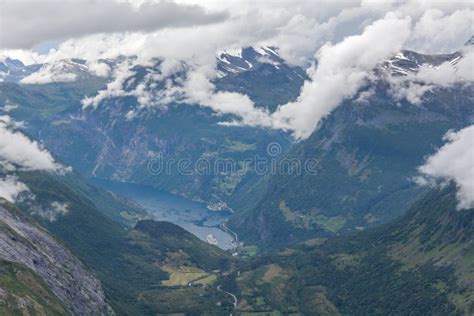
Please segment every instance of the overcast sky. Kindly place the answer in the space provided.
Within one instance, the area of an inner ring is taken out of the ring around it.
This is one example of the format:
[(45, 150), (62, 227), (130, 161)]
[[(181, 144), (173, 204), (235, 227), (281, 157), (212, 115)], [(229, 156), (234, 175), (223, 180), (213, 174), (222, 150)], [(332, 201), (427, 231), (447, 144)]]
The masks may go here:
[(25, 57), (33, 46), (42, 51), (59, 43), (64, 43), (55, 54), (50, 54), (50, 58), (67, 57), (87, 57), (92, 58), (122, 54), (140, 54), (170, 56), (181, 58), (197, 57), (208, 58), (215, 50), (266, 43), (279, 47), (282, 54), (293, 63), (302, 64), (310, 62), (314, 55), (325, 42), (337, 43), (347, 36), (359, 34), (365, 26), (384, 17), (386, 13), (393, 12), (400, 18), (410, 18), (410, 33), (403, 47), (429, 53), (448, 52), (456, 49), (473, 34), (473, 9), (470, 1), (344, 1), (254, 1), (200, 1), (196, 0), (164, 1), (122, 1), (78, 0), (74, 1), (34, 0), (1, 0), (0, 5), (0, 49), (23, 49)]
[(1, 47), (6, 48), (19, 48), (28, 49), (37, 44), (48, 41), (63, 40), (99, 33), (130, 32), (150, 32), (165, 28), (192, 27), (196, 25), (215, 23), (225, 20), (228, 16), (224, 11), (218, 12), (207, 12), (202, 6), (178, 4), (170, 1), (153, 2), (145, 2), (138, 6), (128, 2), (120, 2), (111, 0), (105, 1), (53, 1), (49, 0), (43, 1), (8, 1), (2, 1), (1, 20), (2, 31), (1, 36)]
[[(184, 96), (185, 101), (210, 108), (217, 112), (237, 115), (238, 123), (284, 129), (290, 131), (297, 140), (307, 138), (324, 118), (345, 99), (353, 97), (367, 81), (373, 68), (382, 61), (393, 56), (402, 49), (411, 49), (423, 53), (449, 53), (459, 50), (474, 33), (472, 1), (423, 1), (419, 0), (353, 1), (296, 1), (292, 0), (266, 1), (146, 0), (78, 0), (74, 1), (36, 0), (2, 0), (1, 5), (0, 55), (16, 57), (27, 63), (51, 63), (22, 81), (30, 84), (57, 81), (75, 81), (75, 74), (57, 72), (63, 68), (54, 66), (54, 61), (74, 57), (88, 60), (90, 69), (100, 76), (112, 75), (112, 80), (107, 89), (83, 100), (84, 107), (98, 106), (102, 100), (112, 96), (132, 95), (145, 107), (153, 105), (150, 99), (172, 100), (175, 95)], [(271, 114), (256, 107), (247, 96), (234, 93), (216, 92), (213, 83), (216, 51), (261, 45), (276, 46), (280, 55), (289, 63), (305, 68), (310, 78), (304, 85), (297, 100), (279, 106), (276, 112)], [(170, 88), (156, 97), (141, 86), (139, 91), (127, 92), (122, 89), (122, 83), (132, 72), (133, 63), (143, 63), (154, 57), (163, 59), (162, 70), (169, 73), (179, 70), (180, 63), (191, 65), (191, 70), (182, 86)], [(438, 73), (427, 71), (427, 75), (416, 79), (432, 84), (450, 85), (459, 80), (472, 80), (472, 53), (465, 53), (468, 58), (459, 63), (466, 69), (453, 69), (452, 65), (447, 65)], [(124, 63), (112, 72), (103, 64), (93, 63), (100, 58), (113, 58), (121, 55), (138, 57), (135, 61)], [(401, 97), (408, 97), (414, 102), (420, 101), (427, 86), (410, 85), (410, 89), (396, 89)]]

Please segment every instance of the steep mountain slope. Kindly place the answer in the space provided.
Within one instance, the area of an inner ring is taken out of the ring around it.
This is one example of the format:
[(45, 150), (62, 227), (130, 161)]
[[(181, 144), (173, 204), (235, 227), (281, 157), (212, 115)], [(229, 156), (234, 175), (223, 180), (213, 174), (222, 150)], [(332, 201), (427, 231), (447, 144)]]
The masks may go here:
[[(231, 255), (215, 247), (202, 242), (198, 238), (170, 223), (139, 222), (139, 220), (147, 217), (140, 213), (136, 213), (132, 205), (118, 201), (110, 194), (100, 195), (101, 191), (81, 182), (80, 178), (69, 174), (61, 175), (45, 172), (20, 172), (16, 174), (20, 181), (28, 186), (29, 191), (18, 198), (16, 204), (34, 218), (53, 235), (60, 240), (93, 270), (104, 286), (105, 294), (115, 312), (120, 315), (151, 314), (158, 311), (174, 297), (173, 287), (161, 286), (170, 276), (170, 269), (185, 266), (196, 270), (202, 277), (216, 274), (215, 270), (224, 270), (230, 268)], [(179, 309), (190, 311), (196, 300), (204, 300), (202, 296), (213, 295), (204, 288), (194, 289), (189, 305), (184, 305)], [(57, 201), (68, 210), (51, 216), (51, 201)], [(160, 304), (156, 304), (150, 297), (158, 287), (161, 293), (168, 295)], [(111, 216), (112, 209), (115, 214), (126, 213), (128, 221), (124, 221), (121, 215)], [(185, 293), (187, 285), (175, 290)], [(203, 309), (214, 309), (208, 302)], [(138, 221), (137, 228), (131, 227)], [(34, 200), (27, 197), (34, 194)], [(168, 307), (167, 312), (175, 311)]]
[[(180, 71), (164, 79), (161, 70), (161, 61), (156, 59), (145, 65), (134, 65), (120, 87), (125, 94), (105, 99), (95, 108), (82, 109), (81, 100), (86, 96), (94, 96), (105, 84), (106, 79), (81, 79), (76, 82), (23, 85), (10, 82), (0, 83), (0, 101), (4, 106), (3, 110), (17, 120), (26, 122), (26, 131), (44, 142), (53, 153), (85, 175), (150, 185), (225, 209), (227, 205), (236, 212), (230, 224), (246, 242), (274, 246), (316, 236), (332, 235), (383, 223), (403, 213), (422, 191), (410, 180), (425, 157), (438, 147), (446, 130), (462, 128), (473, 122), (473, 89), (463, 85), (441, 88), (430, 88), (419, 106), (393, 94), (392, 80), (415, 74), (423, 67), (435, 68), (445, 62), (454, 63), (459, 61), (460, 53), (440, 55), (425, 55), (403, 50), (391, 59), (380, 64), (374, 72), (374, 79), (351, 100), (347, 100), (332, 113), (309, 139), (295, 144), (285, 133), (266, 129), (218, 125), (224, 118), (205, 108), (174, 103), (165, 107), (154, 104), (166, 98), (165, 88), (169, 84), (180, 84), (189, 71), (184, 64)], [(295, 99), (306, 75), (300, 68), (288, 66), (278, 55), (276, 48), (242, 49), (219, 53), (217, 57), (217, 75), (213, 83), (219, 91), (230, 91), (248, 94), (259, 106), (272, 110), (278, 105)], [(263, 177), (255, 171), (256, 164), (247, 165), (246, 161), (255, 157), (277, 159), (282, 158), (302, 164), (311, 159), (318, 161), (317, 174), (283, 173)], [(141, 89), (152, 91), (153, 97), (130, 118), (130, 110), (136, 110)], [(269, 157), (268, 145), (278, 142), (280, 155)], [(218, 161), (222, 165), (231, 160), (232, 166), (225, 172), (213, 169)], [(178, 170), (178, 162), (183, 162), (188, 169)], [(203, 160), (210, 169), (200, 170)]]
[(331, 239), (313, 239), (296, 246), (265, 255), (227, 282), (229, 288), (240, 297), (239, 310), (244, 311), (265, 311), (278, 310), (284, 313), (295, 312), (323, 315), (358, 314), (384, 315), (389, 314), (473, 314), (474, 307), (474, 209), (457, 211), (454, 185), (441, 190), (433, 190), (415, 203), (405, 217), (390, 223), (368, 231)]
[[(0, 254), (2, 270), (0, 285), (2, 292), (1, 306), (7, 310), (35, 310), (39, 312), (47, 310), (58, 313), (66, 314), (65, 308), (70, 312), (74, 314), (104, 315), (110, 313), (110, 308), (105, 301), (105, 296), (99, 280), (83, 266), (82, 262), (78, 259), (63, 245), (58, 242), (44, 230), (26, 218), (15, 207), (3, 200), (0, 206)], [(35, 289), (39, 291), (31, 296), (24, 295), (25, 288), (34, 293)], [(23, 308), (21, 301), (22, 296), (25, 303)], [(15, 283), (9, 285), (8, 280)]]
[(6, 261), (0, 261), (0, 312), (4, 315), (32, 314), (51, 315), (65, 315), (69, 313), (61, 302), (49, 289), (43, 280), (34, 274), (34, 272), (22, 265)]
[(272, 111), (279, 105), (294, 100), (298, 92), (304, 81), (308, 79), (307, 75), (302, 68), (288, 65), (279, 55), (276, 48), (267, 47), (255, 48), (249, 47), (230, 52), (222, 52), (218, 54), (217, 72), (219, 76), (215, 83), (217, 88), (222, 91), (238, 92), (247, 95), (254, 101), (257, 106), (268, 108)]
[(0, 79), (7, 81), (12, 81), (16, 82), (29, 75), (39, 70), (41, 65), (37, 65), (25, 66), (20, 60), (16, 59), (9, 58), (7, 57), (0, 61)]
[[(84, 175), (152, 185), (159, 188), (185, 195), (191, 198), (212, 203), (227, 202), (244, 187), (256, 181), (258, 177), (250, 168), (242, 168), (243, 161), (257, 156), (267, 157), (267, 144), (275, 140), (280, 143), (284, 152), (291, 141), (285, 133), (256, 128), (220, 126), (222, 119), (208, 109), (182, 104), (172, 104), (167, 107), (152, 106), (146, 111), (139, 112), (133, 120), (128, 119), (126, 114), (137, 107), (137, 99), (132, 96), (115, 97), (103, 101), (96, 110), (82, 110), (81, 100), (86, 96), (92, 96), (105, 87), (105, 78), (91, 77), (73, 82), (42, 84), (18, 84), (11, 82), (0, 83), (0, 103), (16, 121), (25, 121), (27, 131), (36, 138), (42, 140), (51, 151)], [(214, 83), (220, 91), (234, 91), (248, 93), (260, 101), (259, 106), (272, 107), (295, 98), (305, 77), (304, 71), (287, 65), (269, 48), (259, 50), (248, 48), (235, 55), (224, 52), (217, 58), (219, 74)], [(135, 89), (141, 84), (156, 86), (151, 88), (158, 97), (166, 87), (167, 80), (184, 79), (186, 71), (179, 72), (171, 78), (146, 81), (160, 73), (160, 60), (155, 60), (148, 66), (137, 65), (131, 68), (131, 76), (122, 84), (126, 92)], [(232, 159), (235, 163), (231, 171), (224, 174), (213, 171), (203, 174), (194, 172), (190, 175), (176, 170), (176, 162), (184, 159), (194, 161), (205, 160), (213, 167), (216, 160)], [(154, 173), (149, 170), (149, 164), (154, 162), (162, 154), (164, 162), (175, 162), (175, 167), (168, 172)]]
[[(441, 145), (442, 137), (448, 130), (466, 127), (474, 122), (474, 96), (472, 86), (458, 85), (445, 88), (433, 88), (425, 94), (421, 104), (413, 104), (403, 99), (399, 100), (393, 96), (389, 80), (377, 80), (364, 88), (354, 99), (346, 101), (327, 118), (310, 138), (294, 145), (283, 158), (292, 161), (304, 162), (314, 158), (317, 162), (316, 174), (307, 172), (297, 173), (283, 173), (269, 176), (246, 192), (234, 208), (243, 210), (230, 222), (234, 229), (241, 233), (243, 240), (273, 246), (317, 235), (324, 236), (340, 233), (356, 228), (360, 229), (385, 222), (405, 212), (422, 191), (412, 180), (425, 158)], [(399, 76), (416, 71), (424, 62), (431, 62), (433, 67), (447, 61), (457, 60), (458, 54), (429, 56), (408, 52), (404, 53), (379, 67), (380, 72), (394, 72)]]
[[(22, 264), (42, 278), (52, 292), (75, 314), (103, 314), (108, 311), (99, 304), (105, 297), (118, 315), (155, 314), (163, 309), (167, 312), (200, 310), (218, 311), (227, 309), (226, 304), (214, 305), (220, 296), (211, 285), (219, 279), (221, 272), (231, 268), (232, 256), (216, 247), (203, 242), (193, 235), (170, 223), (156, 223), (150, 220), (141, 222), (150, 216), (139, 207), (123, 198), (91, 186), (69, 168), (57, 163), (47, 150), (20, 132), (10, 118), (2, 117), (0, 128), (1, 135), (0, 150), (0, 196), (13, 203), (45, 228), (48, 232), (27, 220), (23, 213), (12, 208), (1, 208), (0, 251), (0, 259)], [(8, 287), (9, 304), (14, 301), (19, 288)], [(173, 306), (173, 300), (182, 295), (190, 298), (179, 307)], [(51, 297), (51, 305), (47, 302), (37, 308), (59, 308)], [(92, 278), (90, 273), (84, 270), (80, 258), (98, 277)], [(41, 297), (31, 298), (29, 304), (49, 297), (46, 291)], [(159, 304), (154, 297), (158, 288), (160, 295)], [(98, 279), (102, 282), (104, 289), (102, 293)], [(138, 221), (137, 229), (132, 229)], [(52, 236), (64, 244), (59, 244)], [(196, 285), (188, 289), (188, 284)]]
[[(201, 286), (201, 282), (211, 285), (218, 279), (221, 271), (225, 271), (231, 267), (231, 256), (220, 249), (203, 242), (193, 235), (170, 223), (157, 223), (153, 221), (139, 221), (146, 216), (134, 210), (134, 206), (115, 200), (113, 196), (82, 183), (79, 177), (70, 174), (62, 175), (45, 172), (20, 172), (16, 174), (20, 181), (28, 186), (29, 190), (19, 197), (16, 204), (27, 212), (45, 227), (53, 235), (60, 240), (93, 270), (104, 286), (105, 295), (116, 313), (120, 315), (151, 314), (158, 312), (192, 311), (197, 310), (208, 311), (225, 309), (226, 305), (217, 307), (212, 303), (220, 299), (212, 287)], [(188, 290), (188, 284), (174, 284), (174, 278), (182, 278), (184, 274), (199, 285)], [(182, 295), (188, 297), (186, 302), (179, 306), (172, 305), (173, 300)], [(63, 206), (58, 213), (52, 213), (51, 200)], [(120, 215), (108, 216), (114, 207), (115, 214), (126, 213), (126, 222)], [(44, 253), (50, 257), (55, 257), (49, 252), (50, 246)], [(156, 294), (161, 297), (158, 305), (156, 299)], [(31, 236), (24, 236), (27, 243)], [(130, 226), (137, 222), (135, 230)], [(170, 284), (165, 283), (171, 277)], [(200, 278), (207, 280), (199, 282)]]

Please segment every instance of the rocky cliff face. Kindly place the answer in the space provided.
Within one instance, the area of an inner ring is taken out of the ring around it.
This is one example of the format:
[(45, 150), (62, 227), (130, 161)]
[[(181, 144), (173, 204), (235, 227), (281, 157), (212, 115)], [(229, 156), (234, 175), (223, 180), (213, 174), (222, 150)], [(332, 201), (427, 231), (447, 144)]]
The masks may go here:
[(57, 241), (44, 230), (23, 216), (17, 209), (5, 202), (1, 202), (0, 207), (0, 259), (21, 264), (27, 267), (31, 270), (46, 283), (51, 291), (66, 307), (72, 313), (76, 315), (100, 315), (113, 314), (112, 310), (105, 301), (105, 296), (99, 280), (89, 271), (85, 268), (81, 261), (77, 258), (63, 245)]
[[(240, 189), (256, 181), (257, 176), (252, 172), (239, 167), (246, 159), (265, 156), (269, 142), (278, 142), (284, 150), (289, 146), (289, 138), (282, 132), (258, 128), (222, 126), (218, 124), (223, 118), (217, 116), (209, 109), (174, 103), (167, 106), (154, 107), (140, 112), (131, 120), (126, 115), (137, 107), (137, 99), (129, 96), (106, 99), (95, 109), (82, 110), (81, 100), (86, 96), (95, 96), (103, 87), (104, 82), (99, 82), (94, 79), (47, 85), (31, 85), (15, 84), (15, 80), (6, 78), (0, 85), (0, 108), (8, 104), (9, 114), (15, 121), (24, 121), (26, 132), (43, 143), (59, 160), (65, 162), (84, 175), (150, 185), (195, 199), (210, 202), (224, 201), (229, 204)], [(217, 90), (248, 94), (257, 105), (274, 109), (278, 105), (295, 99), (306, 76), (301, 68), (288, 66), (272, 48), (251, 48), (230, 52), (221, 52), (217, 57), (218, 73), (214, 83)], [(194, 163), (199, 160), (233, 159), (240, 171), (223, 175), (218, 172), (202, 175), (195, 172), (191, 175), (184, 175), (172, 167), (169, 173), (151, 174), (147, 165), (154, 162), (161, 153), (166, 162), (190, 159)], [(160, 62), (157, 58), (148, 65), (137, 65), (130, 70), (132, 74), (123, 87), (128, 93), (141, 84), (149, 85), (154, 96), (164, 92), (167, 80), (179, 79), (184, 80), (189, 67), (183, 66), (183, 71), (165, 80), (146, 80), (160, 69)], [(68, 65), (79, 66), (81, 62), (63, 61)], [(78, 71), (70, 71), (80, 77)]]
[(280, 174), (271, 175), (260, 182), (240, 200), (254, 202), (232, 206), (238, 210), (229, 224), (246, 242), (261, 243), (273, 246), (316, 236), (339, 234), (355, 229), (362, 229), (387, 222), (407, 211), (411, 204), (418, 199), (423, 190), (412, 180), (417, 174), (417, 167), (423, 164), (427, 156), (441, 146), (443, 135), (450, 130), (459, 130), (474, 123), (472, 87), (455, 86), (450, 88), (433, 89), (419, 106), (395, 100), (388, 94), (384, 81), (372, 86), (374, 94), (363, 103), (353, 100), (347, 101), (334, 111), (331, 115), (310, 138), (292, 146), (284, 158), (293, 161), (307, 161), (314, 158), (317, 162), (316, 174), (304, 172), (300, 175)]

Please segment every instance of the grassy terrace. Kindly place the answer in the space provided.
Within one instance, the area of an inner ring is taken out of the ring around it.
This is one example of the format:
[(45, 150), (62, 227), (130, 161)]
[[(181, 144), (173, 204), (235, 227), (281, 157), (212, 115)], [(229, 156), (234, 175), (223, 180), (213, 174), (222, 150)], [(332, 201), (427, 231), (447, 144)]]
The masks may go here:
[(162, 285), (169, 286), (186, 286), (190, 283), (201, 284), (213, 284), (217, 279), (217, 275), (208, 273), (203, 270), (196, 267), (184, 267), (165, 266), (161, 269), (171, 274), (170, 275), (169, 279), (162, 281)]

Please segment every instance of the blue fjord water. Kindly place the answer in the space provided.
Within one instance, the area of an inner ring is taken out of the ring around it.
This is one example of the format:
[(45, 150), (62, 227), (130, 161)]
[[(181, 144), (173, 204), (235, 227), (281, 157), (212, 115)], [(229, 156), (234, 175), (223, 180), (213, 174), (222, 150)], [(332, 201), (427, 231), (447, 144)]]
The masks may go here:
[(210, 233), (217, 239), (219, 248), (226, 249), (232, 248), (232, 236), (220, 229), (220, 225), (228, 219), (230, 214), (223, 211), (212, 211), (207, 208), (205, 204), (193, 201), (177, 195), (173, 194), (147, 186), (93, 178), (91, 182), (95, 185), (102, 188), (122, 195), (136, 202), (153, 215), (156, 220), (163, 221), (168, 221), (180, 226), (192, 233), (202, 240), (207, 242), (207, 237)]

